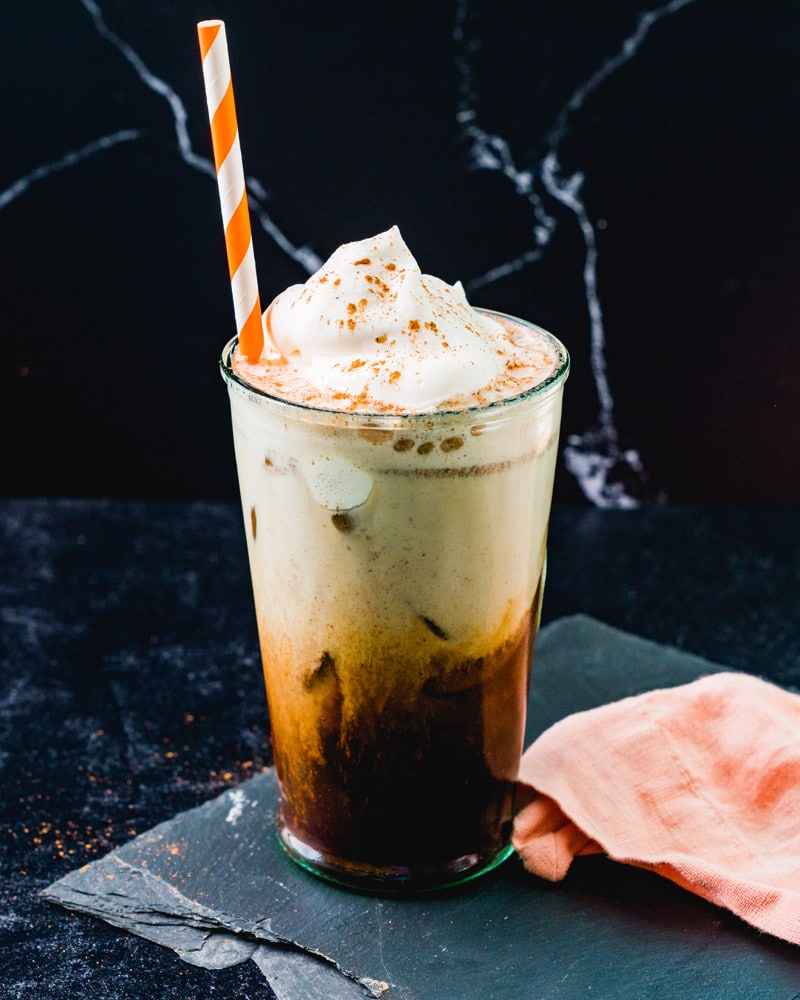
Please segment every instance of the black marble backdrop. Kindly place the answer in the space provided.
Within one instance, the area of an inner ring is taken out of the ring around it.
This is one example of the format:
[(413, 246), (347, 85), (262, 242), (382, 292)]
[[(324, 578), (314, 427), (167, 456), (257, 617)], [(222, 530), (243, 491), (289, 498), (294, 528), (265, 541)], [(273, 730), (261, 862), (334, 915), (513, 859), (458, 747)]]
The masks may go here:
[(398, 224), (424, 270), (465, 284), (473, 301), (531, 318), (558, 333), (571, 349), (574, 370), (567, 388), (557, 500), (625, 507), (641, 502), (776, 504), (800, 501), (800, 199), (800, 7), (795, 0), (431, 0), (400, 3), (282, 0), (19, 0), (4, 4), (0, 68), (4, 84), (0, 202), (3, 443), (0, 488), (5, 495), (97, 495), (143, 497), (235, 497), (236, 489), (225, 392), (215, 362), (234, 325), (195, 26), (214, 16), (226, 21), (262, 300), (305, 278), (337, 244)]

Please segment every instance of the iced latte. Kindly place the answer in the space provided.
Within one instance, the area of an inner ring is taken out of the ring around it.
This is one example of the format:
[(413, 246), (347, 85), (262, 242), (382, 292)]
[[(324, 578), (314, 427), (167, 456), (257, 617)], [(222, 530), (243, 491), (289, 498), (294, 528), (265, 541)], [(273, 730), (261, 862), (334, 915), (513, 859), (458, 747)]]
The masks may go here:
[(508, 856), (515, 781), (522, 748), (530, 664), (539, 611), (563, 387), (569, 367), (566, 351), (552, 335), (518, 319), (470, 308), (461, 289), (422, 274), (396, 229), (342, 248), (309, 281), (280, 294), (264, 315), (268, 344), (261, 359), (241, 357), (233, 340), (225, 349), (221, 367), (230, 392), (236, 454), (280, 796), (279, 836), (287, 852), (305, 868), (340, 883), (385, 892), (421, 891), (451, 885), (491, 869)]

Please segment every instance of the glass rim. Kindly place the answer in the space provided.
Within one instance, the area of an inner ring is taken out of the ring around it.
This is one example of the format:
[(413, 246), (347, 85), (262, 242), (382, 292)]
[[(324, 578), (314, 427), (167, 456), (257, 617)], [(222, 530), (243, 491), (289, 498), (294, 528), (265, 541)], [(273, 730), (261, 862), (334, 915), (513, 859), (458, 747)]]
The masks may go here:
[(499, 398), (490, 402), (462, 408), (388, 413), (384, 411), (346, 410), (329, 407), (312, 406), (267, 392), (248, 383), (235, 372), (232, 365), (232, 355), (238, 343), (238, 334), (225, 343), (219, 362), (221, 375), (228, 385), (257, 402), (284, 408), (289, 413), (309, 419), (329, 420), (333, 422), (356, 422), (367, 421), (373, 426), (398, 426), (413, 423), (450, 420), (497, 415), (530, 400), (540, 400), (549, 397), (565, 382), (570, 371), (570, 356), (566, 347), (556, 336), (537, 324), (498, 310), (474, 307), (476, 311), (491, 318), (496, 317), (533, 330), (543, 336), (556, 351), (557, 361), (554, 370), (542, 381), (515, 395)]

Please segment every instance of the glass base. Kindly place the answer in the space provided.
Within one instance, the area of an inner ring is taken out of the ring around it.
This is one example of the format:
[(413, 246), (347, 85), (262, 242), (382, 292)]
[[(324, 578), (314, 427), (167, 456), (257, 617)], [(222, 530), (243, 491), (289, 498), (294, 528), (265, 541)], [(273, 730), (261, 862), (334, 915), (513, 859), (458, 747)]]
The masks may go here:
[(434, 866), (394, 866), (382, 867), (347, 860), (321, 852), (303, 842), (279, 820), (277, 832), (281, 845), (290, 858), (307, 871), (326, 881), (350, 889), (372, 894), (399, 896), (412, 896), (434, 893), (461, 885), (495, 869), (513, 853), (513, 846), (509, 843), (489, 855), (468, 854), (443, 864)]

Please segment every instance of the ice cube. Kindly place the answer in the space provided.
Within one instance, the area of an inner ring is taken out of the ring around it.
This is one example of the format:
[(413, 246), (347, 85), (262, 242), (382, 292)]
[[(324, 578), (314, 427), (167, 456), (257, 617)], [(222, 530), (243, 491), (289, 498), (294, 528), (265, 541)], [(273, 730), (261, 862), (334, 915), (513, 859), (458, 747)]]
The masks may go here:
[(312, 496), (318, 504), (328, 510), (335, 512), (347, 511), (363, 505), (369, 497), (373, 484), (372, 478), (365, 472), (346, 460), (327, 456), (319, 456), (305, 460), (302, 464), (302, 471)]

